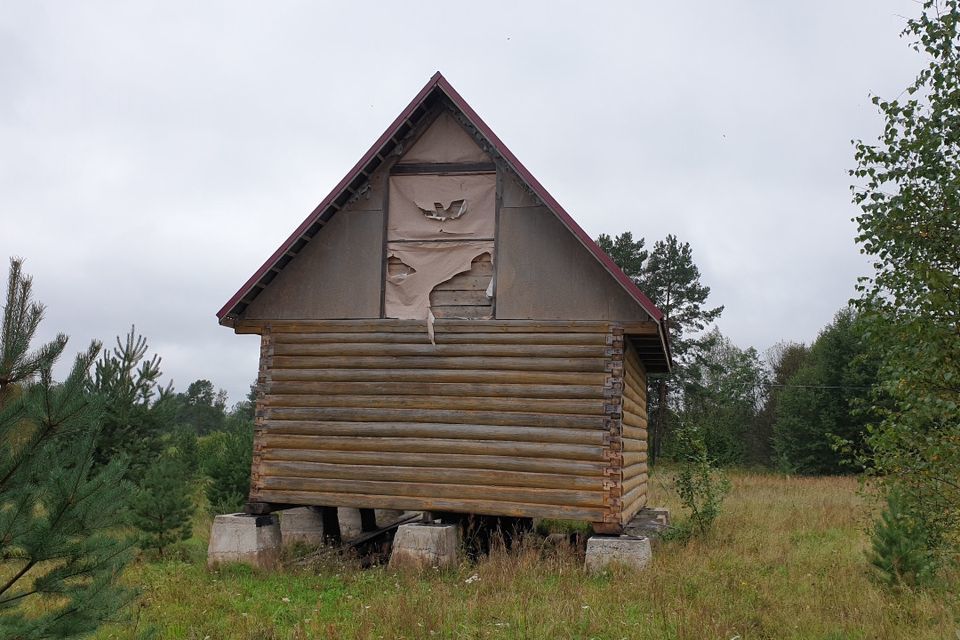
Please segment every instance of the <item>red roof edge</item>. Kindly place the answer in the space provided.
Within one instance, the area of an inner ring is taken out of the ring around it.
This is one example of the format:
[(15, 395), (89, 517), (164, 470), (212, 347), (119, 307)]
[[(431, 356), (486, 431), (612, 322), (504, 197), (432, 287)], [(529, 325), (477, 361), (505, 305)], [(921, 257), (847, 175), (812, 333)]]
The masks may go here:
[(326, 197), (305, 219), (297, 228), (228, 301), (217, 313), (218, 320), (222, 322), (227, 315), (271, 268), (290, 248), (305, 231), (323, 214), (325, 210), (340, 194), (347, 185), (354, 180), (363, 167), (370, 162), (382, 146), (387, 143), (394, 134), (438, 84), (442, 77), (438, 70), (421, 90), (364, 155)]
[(507, 161), (515, 172), (530, 186), (539, 197), (621, 285), (658, 323), (664, 315), (653, 303), (565, 210), (517, 158), (442, 75), (438, 73), (434, 78), (438, 78), (438, 85)]
[[(440, 89), (471, 122), (496, 149), (512, 168), (533, 190), (536, 194), (561, 221), (596, 258), (634, 300), (656, 321), (662, 325), (663, 314), (637, 286), (593, 240), (516, 157), (482, 119), (438, 71), (433, 76), (359, 161), (301, 224), (216, 314), (222, 325), (227, 315), (321, 215), (374, 157), (433, 90)], [(669, 349), (665, 334), (662, 338), (669, 360)]]

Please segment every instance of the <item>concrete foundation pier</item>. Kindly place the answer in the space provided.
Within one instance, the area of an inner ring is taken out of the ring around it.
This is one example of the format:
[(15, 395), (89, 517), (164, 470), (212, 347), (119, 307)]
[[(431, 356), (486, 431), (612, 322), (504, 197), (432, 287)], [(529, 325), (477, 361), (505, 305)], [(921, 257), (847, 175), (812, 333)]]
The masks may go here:
[(214, 568), (222, 564), (233, 563), (246, 564), (259, 569), (274, 569), (280, 564), (281, 530), (276, 515), (249, 515), (241, 513), (217, 515), (213, 521), (208, 549), (208, 568)]
[(279, 513), (282, 542), (284, 546), (295, 544), (299, 544), (311, 546), (322, 546), (324, 542), (323, 518), (320, 510), (312, 507), (303, 507), (283, 510)]
[(621, 565), (639, 570), (647, 566), (652, 558), (651, 547), (649, 537), (622, 536), (593, 536), (588, 539), (587, 544), (585, 562), (585, 569), (592, 574), (603, 571), (614, 565)]
[(453, 524), (412, 523), (399, 526), (394, 538), (389, 568), (410, 568), (419, 569), (436, 567), (441, 568), (451, 567), (457, 565), (458, 537), (458, 526)]

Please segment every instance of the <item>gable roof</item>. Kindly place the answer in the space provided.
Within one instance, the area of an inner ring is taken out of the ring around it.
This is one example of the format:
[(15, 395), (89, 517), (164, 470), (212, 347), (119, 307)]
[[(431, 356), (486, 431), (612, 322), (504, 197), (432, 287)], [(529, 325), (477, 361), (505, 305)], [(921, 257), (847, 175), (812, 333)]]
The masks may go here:
[(669, 362), (669, 350), (662, 324), (663, 314), (635, 284), (593, 240), (526, 168), (461, 96), (438, 71), (433, 76), (360, 160), (284, 242), (216, 314), (220, 324), (230, 325), (232, 321), (280, 271), (338, 210), (342, 208), (397, 146), (404, 135), (414, 128), (417, 119), (427, 111), (427, 103), (439, 94), (446, 96), (543, 203), (602, 265), (661, 328), (661, 340)]

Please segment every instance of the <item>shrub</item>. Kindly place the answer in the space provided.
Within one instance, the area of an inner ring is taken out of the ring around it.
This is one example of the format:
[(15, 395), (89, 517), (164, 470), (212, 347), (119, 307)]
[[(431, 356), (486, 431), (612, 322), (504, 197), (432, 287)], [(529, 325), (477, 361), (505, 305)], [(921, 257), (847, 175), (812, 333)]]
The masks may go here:
[(709, 458), (706, 445), (701, 434), (694, 428), (688, 426), (677, 432), (677, 442), (682, 455), (682, 461), (675, 477), (674, 484), (682, 505), (689, 513), (688, 518), (676, 525), (666, 537), (686, 541), (694, 535), (702, 535), (709, 531), (721, 511), (722, 503), (731, 487), (730, 482), (720, 470), (716, 468)]

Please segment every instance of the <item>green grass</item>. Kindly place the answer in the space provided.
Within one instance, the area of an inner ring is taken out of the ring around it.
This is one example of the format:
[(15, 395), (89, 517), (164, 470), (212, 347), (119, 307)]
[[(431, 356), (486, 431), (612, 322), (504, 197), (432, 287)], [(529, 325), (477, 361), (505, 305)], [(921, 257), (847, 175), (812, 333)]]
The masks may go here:
[[(209, 573), (204, 567), (202, 535), (192, 540), (182, 553), (187, 560), (137, 564), (125, 577), (144, 591), (135, 614), (139, 629), (154, 624), (161, 638), (531, 638), (725, 639), (782, 638), (787, 639), (960, 638), (960, 602), (955, 573), (928, 591), (890, 591), (874, 580), (862, 554), (867, 543), (864, 529), (871, 515), (857, 492), (855, 478), (788, 478), (767, 473), (732, 473), (734, 489), (712, 535), (687, 544), (665, 543), (655, 547), (653, 564), (644, 572), (586, 576), (576, 555), (567, 550), (543, 550), (532, 544), (519, 551), (495, 553), (478, 563), (462, 565), (457, 571), (395, 574), (383, 568), (361, 569), (352, 561), (337, 559), (309, 569), (261, 574), (240, 566)], [(678, 508), (663, 482), (653, 477), (651, 504)], [(134, 626), (103, 629), (98, 638), (126, 638), (135, 636)]]

